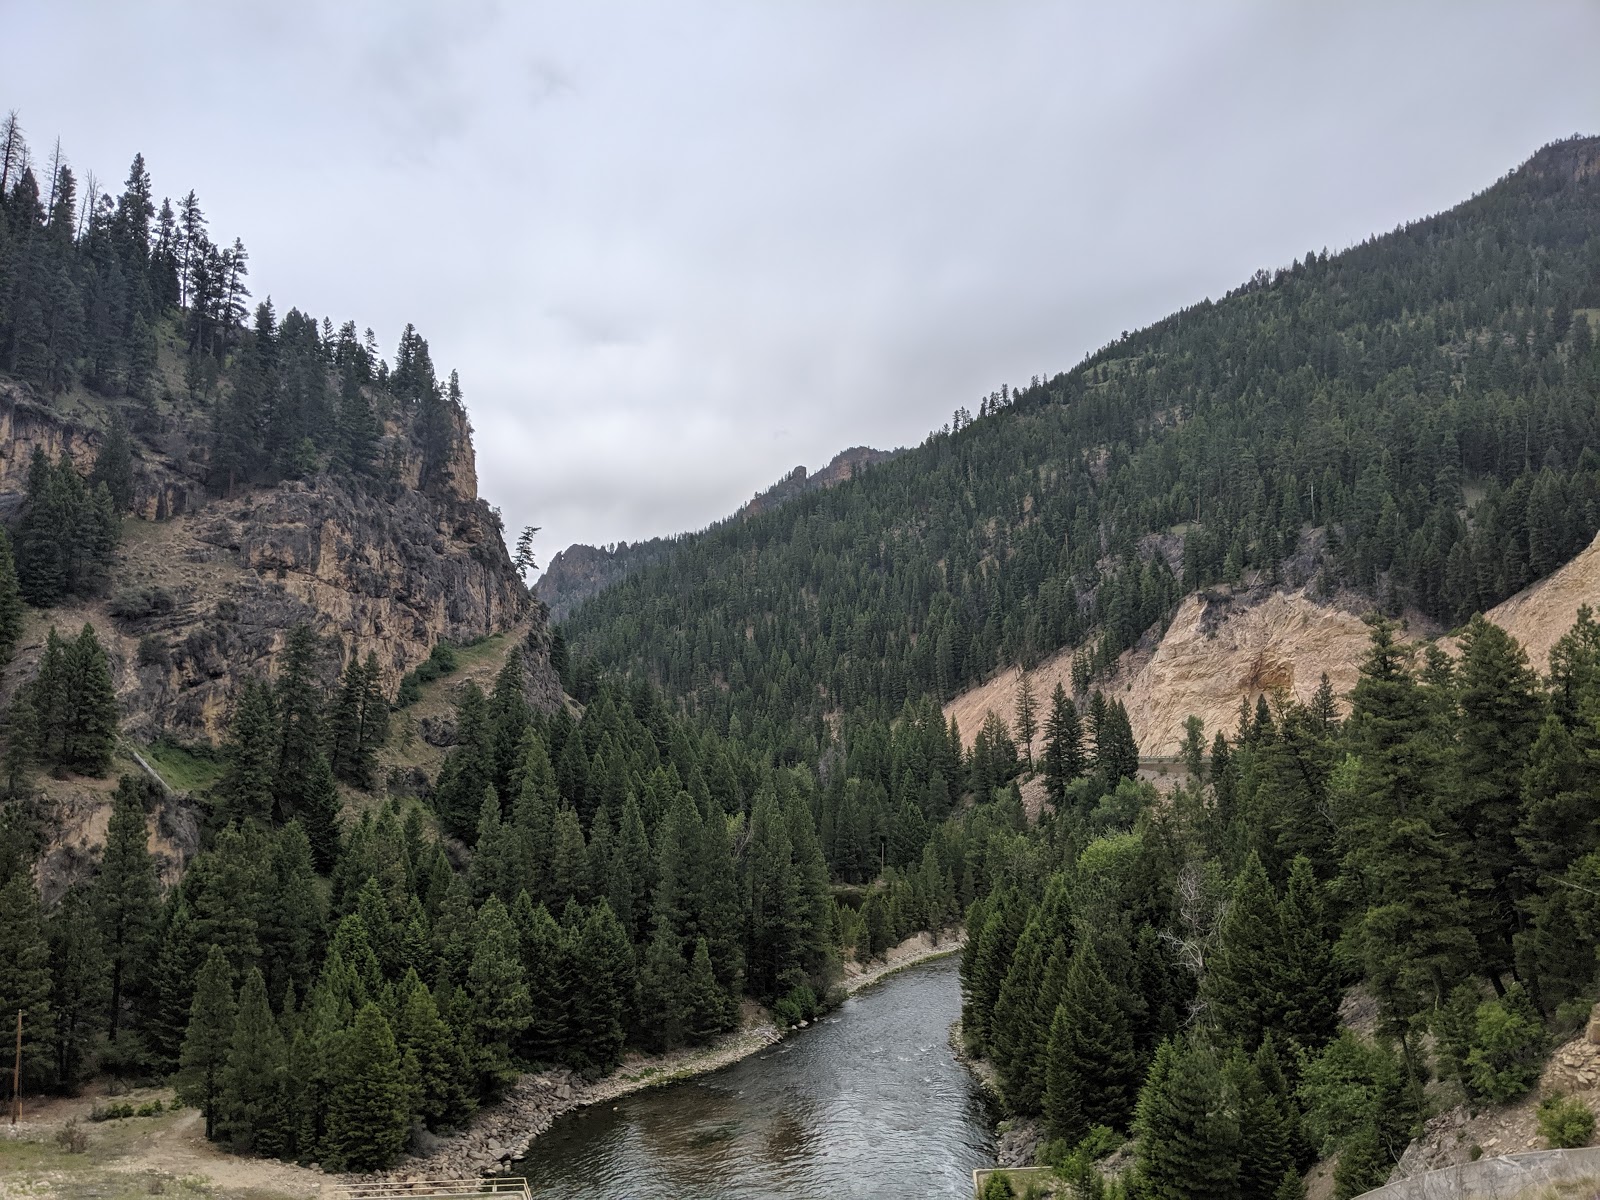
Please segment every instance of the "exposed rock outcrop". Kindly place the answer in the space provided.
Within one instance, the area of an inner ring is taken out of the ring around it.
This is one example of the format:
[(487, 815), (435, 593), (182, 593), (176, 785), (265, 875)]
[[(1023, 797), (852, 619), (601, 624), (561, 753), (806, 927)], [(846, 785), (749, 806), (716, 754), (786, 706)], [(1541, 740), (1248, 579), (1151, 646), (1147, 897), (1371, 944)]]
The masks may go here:
[[(214, 498), (204, 485), (206, 468), (192, 433), (165, 433), (158, 417), (133, 413), (145, 426), (134, 430), (135, 515), (127, 519), (108, 596), (98, 601), (72, 601), (31, 619), (6, 685), (27, 677), (50, 625), (72, 630), (92, 623), (110, 652), (126, 730), (139, 740), (167, 734), (183, 740), (215, 739), (225, 723), (234, 691), (247, 675), (270, 677), (289, 629), (304, 621), (339, 648), (327, 656), (328, 683), (351, 657), (376, 653), (389, 691), (441, 641), (461, 643), (504, 630), (526, 627), (529, 700), (547, 710), (560, 702), (560, 689), (548, 662), (549, 637), (542, 608), (533, 604), (506, 551), (497, 514), (478, 497), (470, 427), (459, 417), (452, 457), (435, 484), (419, 489), (420, 460), (403, 428), (391, 416), (383, 439), (389, 478), (316, 476)], [(87, 472), (103, 440), (110, 407), (44, 405), (19, 383), (0, 384), (0, 456), (0, 512), (19, 504), (33, 447), (68, 457)]]

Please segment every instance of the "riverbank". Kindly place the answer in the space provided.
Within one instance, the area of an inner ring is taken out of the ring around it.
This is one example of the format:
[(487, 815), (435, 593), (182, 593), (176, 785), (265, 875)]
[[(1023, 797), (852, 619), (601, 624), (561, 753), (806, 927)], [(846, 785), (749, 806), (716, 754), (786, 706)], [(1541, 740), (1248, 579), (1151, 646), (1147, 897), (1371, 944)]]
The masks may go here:
[[(614, 1073), (588, 1084), (566, 1070), (521, 1075), (500, 1103), (479, 1113), (465, 1130), (432, 1144), (424, 1154), (409, 1158), (390, 1171), (360, 1179), (404, 1181), (425, 1178), (466, 1177), (496, 1173), (507, 1162), (524, 1154), (527, 1146), (566, 1113), (618, 1099), (626, 1095), (712, 1072), (763, 1050), (784, 1037), (763, 1011), (750, 1005), (742, 1028), (706, 1047), (680, 1050), (658, 1055), (630, 1055)], [(840, 987), (849, 996), (907, 968), (959, 952), (966, 943), (961, 929), (948, 929), (935, 938), (924, 931), (887, 951), (883, 959), (862, 967), (848, 963)]]

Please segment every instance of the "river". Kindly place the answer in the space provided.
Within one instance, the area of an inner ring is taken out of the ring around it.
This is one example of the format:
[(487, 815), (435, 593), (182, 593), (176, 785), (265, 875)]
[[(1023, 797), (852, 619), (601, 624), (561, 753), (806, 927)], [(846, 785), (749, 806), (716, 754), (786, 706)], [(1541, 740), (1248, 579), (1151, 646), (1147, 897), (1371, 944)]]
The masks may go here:
[(694, 1080), (645, 1091), (561, 1117), (509, 1171), (528, 1177), (534, 1196), (546, 1200), (813, 1200), (818, 1197), (859, 1197), (886, 1200), (971, 1196), (971, 1171), (994, 1162), (993, 1124), (982, 1091), (948, 1048), (948, 1028), (959, 1015), (958, 961), (954, 956), (907, 969), (855, 995), (821, 1021), (750, 1058)]

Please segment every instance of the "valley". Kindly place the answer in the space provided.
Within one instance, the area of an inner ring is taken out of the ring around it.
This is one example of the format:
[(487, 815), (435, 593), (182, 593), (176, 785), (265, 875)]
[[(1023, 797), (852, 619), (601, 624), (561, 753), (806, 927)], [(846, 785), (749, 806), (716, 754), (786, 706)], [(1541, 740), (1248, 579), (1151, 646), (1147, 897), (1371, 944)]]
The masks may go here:
[[(1344, 249), (1313, 251), (1112, 340), (1067, 370), (996, 388), (908, 449), (847, 448), (814, 474), (800, 466), (720, 521), (666, 538), (567, 547), (534, 583), (534, 527), (515, 532), (481, 493), (465, 384), (410, 323), (387, 354), (370, 328), (249, 295), (243, 241), (214, 235), (194, 193), (160, 202), (142, 155), (114, 193), (29, 150), (14, 115), (0, 141), (0, 1019), (18, 1021), (15, 1083), (28, 1118), (0, 1140), (0, 1194), (331, 1196), (353, 1182), (524, 1173), (538, 1196), (966, 1196), (994, 1161), (1036, 1170), (1009, 1192), (1119, 1200), (1350, 1200), (1390, 1181), (1534, 1146), (1576, 1149), (1594, 1142), (1600, 974), (1600, 137), (1557, 140), (1460, 204)], [(1013, 1186), (991, 1171), (981, 1200)]]

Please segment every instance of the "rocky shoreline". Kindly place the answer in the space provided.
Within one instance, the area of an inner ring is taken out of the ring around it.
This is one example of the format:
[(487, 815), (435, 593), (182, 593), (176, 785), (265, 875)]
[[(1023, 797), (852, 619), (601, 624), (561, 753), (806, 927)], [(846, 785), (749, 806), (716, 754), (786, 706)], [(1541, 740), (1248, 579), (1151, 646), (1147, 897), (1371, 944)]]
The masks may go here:
[[(481, 1177), (500, 1173), (509, 1162), (525, 1154), (528, 1145), (567, 1112), (620, 1098), (628, 1094), (705, 1074), (738, 1061), (781, 1040), (784, 1033), (768, 1019), (750, 1024), (708, 1046), (651, 1056), (634, 1056), (607, 1077), (588, 1083), (567, 1069), (520, 1075), (501, 1102), (477, 1114), (467, 1128), (442, 1139), (423, 1134), (424, 1152), (406, 1159), (399, 1167), (379, 1174), (346, 1177), (348, 1182), (406, 1181), (424, 1179)], [(840, 987), (850, 995), (906, 968), (959, 952), (966, 943), (961, 929), (943, 931), (936, 940), (927, 933), (918, 934), (888, 951), (883, 960), (861, 969), (850, 963)]]

